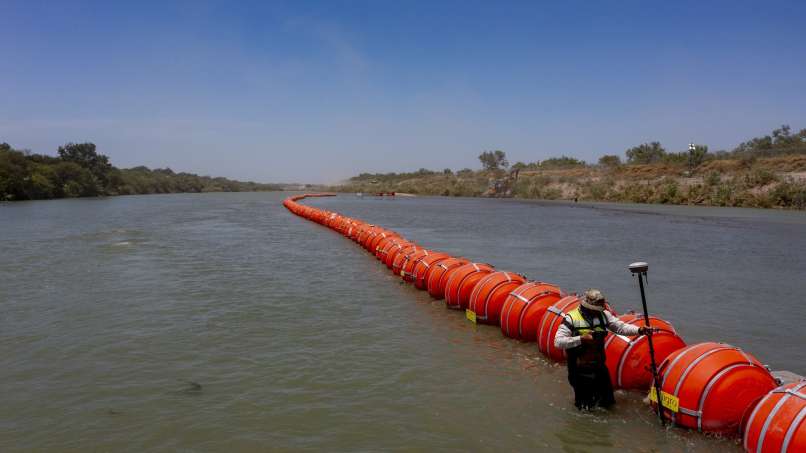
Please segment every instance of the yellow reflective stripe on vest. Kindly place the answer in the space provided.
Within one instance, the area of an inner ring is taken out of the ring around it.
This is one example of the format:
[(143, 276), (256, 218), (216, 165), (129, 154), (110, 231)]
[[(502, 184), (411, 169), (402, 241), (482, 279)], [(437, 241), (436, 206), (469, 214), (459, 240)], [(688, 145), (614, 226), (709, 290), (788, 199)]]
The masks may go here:
[[(578, 308), (568, 313), (571, 321), (574, 335), (584, 335), (596, 331), (606, 331), (606, 326), (600, 323), (599, 317), (595, 317), (593, 320), (595, 325), (591, 327), (583, 316), (579, 308)], [(601, 315), (604, 319), (604, 314)]]

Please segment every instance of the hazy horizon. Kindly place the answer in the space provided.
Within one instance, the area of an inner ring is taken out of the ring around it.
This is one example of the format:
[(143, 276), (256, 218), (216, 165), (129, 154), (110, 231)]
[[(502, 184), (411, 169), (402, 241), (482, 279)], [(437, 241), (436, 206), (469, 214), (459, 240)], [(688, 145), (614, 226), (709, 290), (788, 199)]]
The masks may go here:
[(804, 2), (703, 2), (531, 3), (408, 2), (400, 5), (371, 2), (251, 2), (232, 5), (225, 2), (40, 3), (10, 1), (1, 3), (0, 54), (5, 62), (0, 81), (0, 142), (52, 155), (62, 143), (91, 141), (119, 167), (143, 165), (258, 182), (332, 183), (362, 172), (379, 172), (479, 168), (477, 156), (484, 150), (503, 149), (511, 162), (528, 162), (567, 154), (594, 163), (602, 154), (620, 154), (633, 145), (658, 140), (670, 151), (683, 151), (690, 141), (723, 150), (788, 123), (796, 130), (806, 127), (806, 28), (800, 22), (806, 11)]

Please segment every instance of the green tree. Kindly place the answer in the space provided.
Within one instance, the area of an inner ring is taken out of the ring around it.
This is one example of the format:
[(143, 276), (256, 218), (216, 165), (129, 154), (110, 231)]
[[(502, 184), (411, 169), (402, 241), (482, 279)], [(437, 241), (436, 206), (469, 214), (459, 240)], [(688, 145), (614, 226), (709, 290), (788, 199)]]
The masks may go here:
[(73, 162), (88, 170), (100, 182), (100, 187), (96, 188), (95, 192), (102, 192), (108, 187), (108, 175), (112, 168), (107, 156), (97, 153), (95, 144), (87, 142), (88, 143), (68, 143), (58, 148), (58, 153), (62, 160), (68, 162)]
[(600, 157), (598, 162), (601, 166), (609, 168), (615, 168), (620, 166), (622, 162), (618, 155), (605, 155)]
[(666, 152), (659, 142), (655, 141), (650, 143), (645, 143), (627, 150), (626, 155), (629, 163), (636, 164), (649, 164), (658, 162), (662, 160), (666, 153)]
[(583, 166), (585, 165), (585, 162), (572, 157), (564, 156), (559, 157), (554, 157), (543, 160), (540, 164), (540, 168), (561, 168)]
[(25, 154), (14, 149), (5, 142), (0, 145), (0, 200), (23, 200), (28, 198), (28, 192), (27, 187), (30, 180), (30, 166)]
[(46, 176), (39, 172), (34, 172), (30, 177), (27, 192), (28, 198), (33, 199), (48, 199), (53, 198), (55, 189), (55, 187), (51, 180)]
[(504, 152), (500, 150), (496, 150), (494, 151), (485, 151), (478, 156), (484, 170), (496, 170), (508, 167), (509, 165)]

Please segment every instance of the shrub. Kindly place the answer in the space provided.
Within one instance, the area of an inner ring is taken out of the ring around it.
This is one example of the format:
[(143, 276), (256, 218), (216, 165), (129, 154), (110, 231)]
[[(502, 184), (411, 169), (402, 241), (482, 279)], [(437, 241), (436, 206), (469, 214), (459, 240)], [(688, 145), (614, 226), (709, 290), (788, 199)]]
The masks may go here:
[(796, 182), (792, 180), (788, 180), (780, 183), (770, 192), (771, 202), (777, 206), (792, 208), (802, 209), (806, 208), (806, 183), (802, 182)]
[(772, 172), (768, 170), (760, 168), (757, 168), (745, 174), (744, 179), (747, 187), (753, 187), (764, 186), (769, 184), (778, 180), (778, 177)]

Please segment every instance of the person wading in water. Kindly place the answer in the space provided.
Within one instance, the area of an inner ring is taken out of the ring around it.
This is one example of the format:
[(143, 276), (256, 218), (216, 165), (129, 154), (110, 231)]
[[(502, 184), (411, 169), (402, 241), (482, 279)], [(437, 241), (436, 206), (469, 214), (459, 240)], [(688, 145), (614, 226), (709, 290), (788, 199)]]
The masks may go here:
[(555, 335), (554, 343), (557, 348), (566, 350), (569, 381), (575, 392), (575, 406), (581, 410), (587, 410), (598, 406), (606, 408), (615, 403), (612, 386), (605, 360), (604, 342), (608, 330), (621, 335), (632, 336), (650, 334), (658, 329), (647, 327), (640, 327), (624, 323), (606, 309), (606, 301), (600, 290), (590, 289), (586, 291), (579, 307), (565, 315), (563, 322)]

